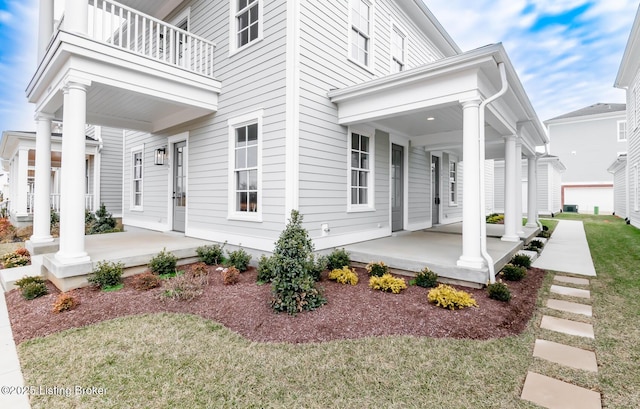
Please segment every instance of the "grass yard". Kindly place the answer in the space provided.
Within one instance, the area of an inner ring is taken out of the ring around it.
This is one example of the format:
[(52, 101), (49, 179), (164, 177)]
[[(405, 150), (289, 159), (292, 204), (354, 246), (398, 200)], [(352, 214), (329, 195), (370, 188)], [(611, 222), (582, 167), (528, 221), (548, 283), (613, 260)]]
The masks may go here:
[(540, 310), (520, 336), (486, 341), (400, 337), (384, 337), (311, 344), (271, 344), (250, 342), (216, 323), (192, 315), (160, 314), (122, 318), (25, 342), (18, 346), (26, 385), (100, 387), (107, 388), (103, 396), (38, 396), (32, 398), (33, 408), (202, 408), (217, 407), (394, 408), (440, 407), (453, 408), (531, 408), (538, 407), (519, 398), (527, 370), (535, 370), (602, 391), (604, 408), (640, 408), (640, 278), (638, 271), (640, 256), (640, 231), (611, 216), (579, 216), (584, 222), (598, 276), (591, 285), (596, 341), (577, 346), (595, 349), (600, 367), (598, 375), (586, 375), (543, 364), (532, 358), (534, 340), (543, 331), (537, 328), (551, 284), (551, 274), (545, 280), (538, 303)]

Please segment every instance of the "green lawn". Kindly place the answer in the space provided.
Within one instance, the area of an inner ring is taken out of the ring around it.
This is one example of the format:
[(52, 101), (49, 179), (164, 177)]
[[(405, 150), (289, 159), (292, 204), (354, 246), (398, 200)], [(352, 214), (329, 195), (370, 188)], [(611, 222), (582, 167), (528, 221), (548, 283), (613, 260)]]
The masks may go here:
[(39, 396), (32, 399), (33, 408), (224, 408), (228, 407), (313, 408), (411, 408), (434, 407), (461, 408), (536, 408), (519, 397), (527, 370), (535, 370), (602, 391), (606, 408), (640, 407), (640, 280), (637, 272), (640, 255), (640, 232), (616, 218), (604, 216), (586, 216), (585, 226), (598, 275), (591, 285), (596, 337), (595, 342), (584, 341), (583, 347), (595, 349), (600, 367), (598, 375), (587, 375), (544, 364), (532, 358), (534, 339), (542, 333), (534, 324), (539, 323), (551, 281), (551, 275), (545, 280), (538, 304), (540, 309), (524, 333), (516, 337), (486, 341), (456, 340), (402, 337), (389, 337), (299, 345), (252, 343), (211, 321), (190, 315), (162, 314), (122, 318), (22, 343), (18, 347), (26, 385), (104, 387), (107, 393), (97, 396)]

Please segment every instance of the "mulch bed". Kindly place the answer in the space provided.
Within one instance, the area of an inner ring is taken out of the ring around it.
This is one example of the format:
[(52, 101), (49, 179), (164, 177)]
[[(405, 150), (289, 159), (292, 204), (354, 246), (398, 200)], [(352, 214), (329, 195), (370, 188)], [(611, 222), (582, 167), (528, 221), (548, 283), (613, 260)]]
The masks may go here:
[[(90, 288), (77, 289), (72, 292), (82, 303), (74, 310), (61, 313), (52, 313), (52, 305), (60, 292), (48, 281), (49, 294), (31, 301), (24, 300), (18, 289), (7, 293), (6, 298), (12, 328), (16, 344), (71, 328), (80, 327), (123, 316), (149, 313), (168, 312), (196, 314), (219, 323), (253, 341), (299, 343), (328, 341), (338, 339), (353, 339), (372, 336), (403, 335), (477, 339), (487, 339), (516, 335), (524, 330), (535, 309), (538, 292), (546, 271), (532, 268), (521, 282), (507, 282), (513, 297), (507, 304), (487, 298), (487, 291), (458, 287), (472, 294), (480, 307), (451, 311), (427, 303), (427, 289), (411, 285), (399, 294), (385, 293), (369, 289), (366, 269), (356, 268), (359, 278), (357, 286), (344, 285), (328, 280), (326, 271), (319, 284), (324, 290), (328, 303), (315, 311), (301, 313), (295, 316), (275, 312), (269, 307), (271, 285), (256, 285), (256, 270), (252, 268), (240, 275), (240, 281), (234, 285), (223, 285), (221, 277), (215, 266), (209, 266), (209, 283), (202, 296), (191, 301), (169, 300), (161, 296), (162, 288), (140, 291), (133, 289), (132, 277), (126, 278), (124, 289), (114, 292), (103, 292)], [(193, 265), (180, 267), (188, 269)]]

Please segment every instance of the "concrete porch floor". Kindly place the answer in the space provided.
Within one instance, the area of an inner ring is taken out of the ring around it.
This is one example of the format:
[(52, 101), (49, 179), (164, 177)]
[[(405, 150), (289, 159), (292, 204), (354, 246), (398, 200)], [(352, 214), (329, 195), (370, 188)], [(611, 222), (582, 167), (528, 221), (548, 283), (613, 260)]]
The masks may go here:
[[(442, 278), (454, 282), (478, 287), (486, 284), (488, 277), (488, 268), (481, 270), (471, 270), (463, 268), (457, 266), (457, 261), (461, 254), (462, 248), (462, 222), (449, 225), (438, 226), (426, 230), (411, 232), (400, 232), (392, 236), (363, 242), (345, 246), (346, 250), (350, 252), (352, 261), (366, 264), (373, 261), (383, 261), (393, 269), (416, 272), (428, 267)], [(487, 250), (493, 259), (496, 273), (523, 247), (523, 243), (527, 242), (540, 231), (536, 228), (524, 228), (525, 233), (520, 242), (507, 242), (500, 240), (503, 230), (503, 225), (487, 225)]]

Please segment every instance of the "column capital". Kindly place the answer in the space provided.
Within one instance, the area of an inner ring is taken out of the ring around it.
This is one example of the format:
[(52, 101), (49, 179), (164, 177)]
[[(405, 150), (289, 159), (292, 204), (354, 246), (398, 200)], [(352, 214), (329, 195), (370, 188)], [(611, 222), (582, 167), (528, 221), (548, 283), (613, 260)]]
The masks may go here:
[(86, 89), (93, 83), (89, 79), (73, 75), (68, 75), (63, 79), (62, 84), (62, 91), (66, 93), (70, 89), (74, 89), (86, 91)]
[(34, 115), (34, 120), (37, 121), (44, 120), (48, 120), (50, 121), (54, 119), (56, 117), (52, 114), (41, 112), (36, 111)]
[(503, 137), (505, 141), (516, 141), (518, 137), (516, 136), (518, 135), (504, 135)]
[(473, 98), (462, 100), (459, 101), (463, 108), (474, 107), (479, 107), (482, 101), (478, 96), (477, 98)]

